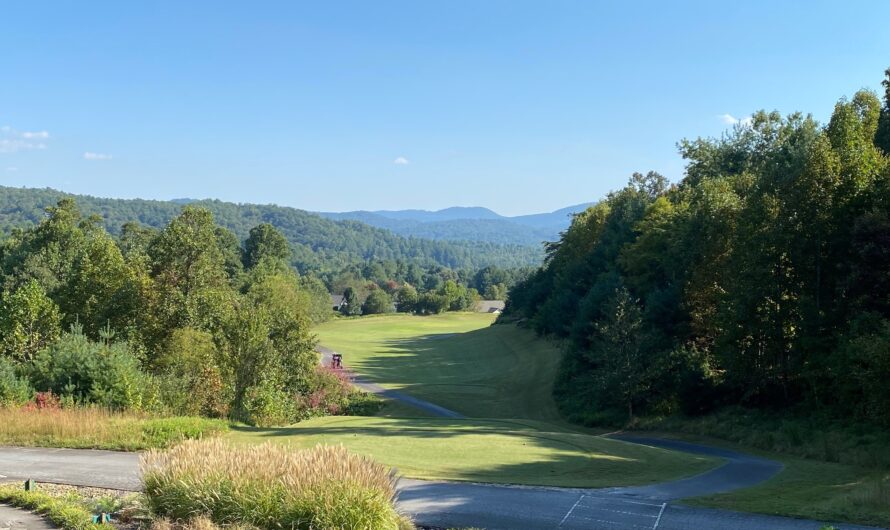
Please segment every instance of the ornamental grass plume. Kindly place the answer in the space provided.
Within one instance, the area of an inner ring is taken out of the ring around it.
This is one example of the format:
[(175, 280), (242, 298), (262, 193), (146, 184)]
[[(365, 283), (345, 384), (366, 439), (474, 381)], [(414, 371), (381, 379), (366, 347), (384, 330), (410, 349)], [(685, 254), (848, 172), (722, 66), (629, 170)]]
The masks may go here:
[(231, 444), (219, 439), (187, 441), (168, 450), (147, 452), (142, 458), (141, 466), (145, 491), (149, 506), (156, 515), (174, 520), (185, 521), (204, 516), (219, 525), (248, 525), (263, 529), (332, 530), (336, 529), (381, 530), (404, 528), (405, 521), (395, 509), (395, 476), (388, 468), (365, 457), (349, 453), (342, 447), (318, 446), (312, 449), (300, 450), (273, 443), (243, 446)]

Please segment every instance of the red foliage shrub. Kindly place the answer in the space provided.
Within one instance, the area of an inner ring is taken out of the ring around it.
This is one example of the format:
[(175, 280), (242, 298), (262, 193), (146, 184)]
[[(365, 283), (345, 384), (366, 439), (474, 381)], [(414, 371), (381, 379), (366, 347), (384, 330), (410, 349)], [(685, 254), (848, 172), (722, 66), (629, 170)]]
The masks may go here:
[(50, 390), (46, 392), (39, 392), (35, 393), (33, 400), (23, 406), (23, 409), (27, 411), (48, 410), (62, 410), (61, 402), (58, 396), (54, 395)]

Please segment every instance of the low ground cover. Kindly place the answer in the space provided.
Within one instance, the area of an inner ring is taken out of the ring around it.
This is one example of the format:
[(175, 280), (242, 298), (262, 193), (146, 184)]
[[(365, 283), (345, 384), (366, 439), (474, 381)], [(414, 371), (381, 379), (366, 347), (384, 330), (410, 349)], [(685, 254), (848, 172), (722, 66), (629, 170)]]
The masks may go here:
[(109, 528), (104, 525), (93, 523), (93, 516), (96, 508), (92, 503), (92, 499), (84, 498), (72, 492), (62, 493), (37, 490), (25, 491), (20, 484), (0, 485), (0, 502), (35, 512), (44, 516), (64, 530), (101, 530)]
[(718, 460), (626, 443), (594, 435), (561, 429), (549, 423), (535, 421), (423, 418), (326, 417), (305, 421), (288, 428), (234, 428), (228, 437), (241, 442), (272, 441), (306, 447), (341, 444), (351, 451), (370, 456), (384, 464), (398, 468), (401, 474), (414, 478), (575, 487), (598, 487), (652, 483), (702, 472), (718, 464)]
[(275, 444), (243, 445), (237, 446), (218, 439), (186, 442), (167, 450), (147, 452), (142, 461), (143, 479), (147, 504), (155, 515), (175, 521), (183, 521), (203, 516), (218, 525), (246, 525), (269, 530), (284, 528), (312, 530), (365, 529), (396, 530), (414, 527), (395, 510), (395, 476), (388, 468), (365, 457), (349, 453), (344, 448), (322, 447), (299, 450)]
[(157, 447), (166, 447), (183, 440), (216, 436), (228, 430), (228, 423), (221, 420), (193, 417), (154, 417), (132, 413), (116, 413), (97, 408), (33, 409), (14, 407), (0, 408), (0, 445), (82, 448), (134, 451)]

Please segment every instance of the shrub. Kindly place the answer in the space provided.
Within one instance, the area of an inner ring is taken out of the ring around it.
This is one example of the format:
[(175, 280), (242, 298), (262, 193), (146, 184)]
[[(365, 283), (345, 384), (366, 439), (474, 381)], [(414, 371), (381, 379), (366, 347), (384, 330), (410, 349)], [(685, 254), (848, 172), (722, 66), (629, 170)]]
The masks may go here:
[(382, 405), (382, 401), (374, 396), (358, 390), (353, 387), (349, 373), (343, 370), (335, 370), (322, 366), (318, 366), (312, 379), (308, 382), (306, 394), (299, 399), (301, 419), (315, 416), (344, 414), (349, 415), (371, 415), (378, 411)]
[(162, 375), (159, 380), (161, 399), (169, 409), (177, 414), (188, 415), (202, 415), (214, 417), (227, 417), (232, 398), (230, 385), (226, 384), (221, 370), (217, 361), (218, 353), (211, 334), (204, 331), (187, 328), (181, 328), (173, 331), (156, 363)]
[(362, 314), (381, 314), (394, 312), (395, 309), (392, 298), (386, 292), (381, 289), (374, 289), (368, 296), (362, 306)]
[(157, 515), (175, 520), (187, 520), (203, 515), (218, 525), (250, 525), (261, 529), (278, 530), (282, 528), (313, 530), (355, 529), (395, 530), (403, 528), (404, 521), (394, 509), (395, 483), (393, 474), (383, 466), (364, 457), (351, 454), (341, 447), (318, 447), (308, 450), (296, 450), (279, 445), (234, 446), (220, 440), (186, 442), (166, 451), (153, 451), (143, 455), (142, 462), (144, 489), (149, 507)]
[(31, 379), (37, 389), (43, 391), (51, 391), (60, 396), (81, 404), (93, 403), (114, 409), (143, 409), (145, 395), (149, 386), (147, 376), (140, 369), (138, 360), (123, 343), (107, 345), (91, 341), (75, 326), (71, 333), (66, 334), (38, 354), (33, 363), (31, 371)]
[(18, 376), (12, 362), (6, 358), (0, 357), (0, 406), (21, 405), (28, 401), (31, 397), (33, 391), (29, 383), (25, 379)]
[(262, 427), (278, 426), (293, 423), (299, 419), (296, 399), (290, 394), (268, 383), (259, 385), (248, 388), (243, 399), (243, 405), (242, 420), (251, 425)]

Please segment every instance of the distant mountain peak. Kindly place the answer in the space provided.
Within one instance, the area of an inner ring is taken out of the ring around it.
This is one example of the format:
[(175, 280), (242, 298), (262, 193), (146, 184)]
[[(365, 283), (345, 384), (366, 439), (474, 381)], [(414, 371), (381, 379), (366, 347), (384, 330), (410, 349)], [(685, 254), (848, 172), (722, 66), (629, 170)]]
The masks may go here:
[(569, 226), (572, 214), (583, 211), (593, 203), (583, 203), (551, 212), (510, 217), (501, 215), (487, 208), (478, 206), (456, 206), (434, 211), (418, 209), (341, 212), (337, 213), (319, 213), (324, 217), (359, 221), (376, 227), (388, 229), (400, 235), (442, 240), (466, 240), (539, 246), (542, 241), (553, 241)]

